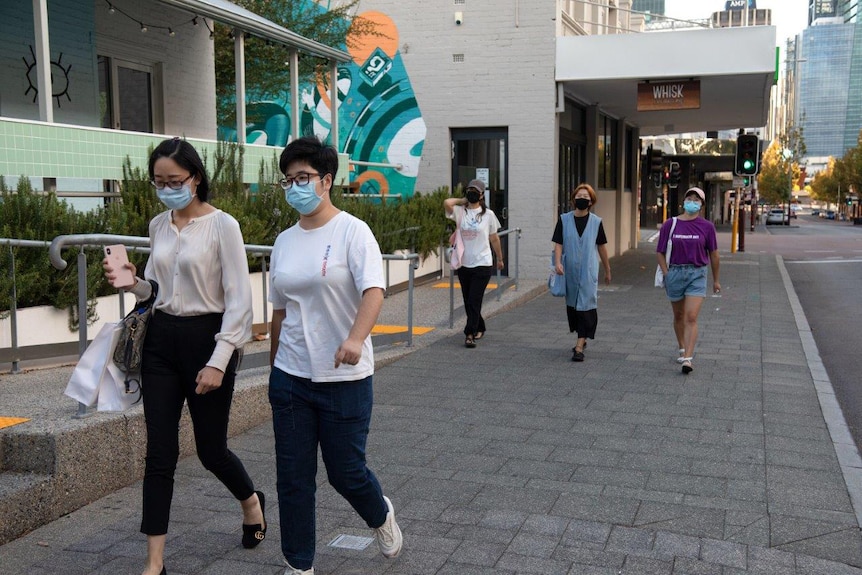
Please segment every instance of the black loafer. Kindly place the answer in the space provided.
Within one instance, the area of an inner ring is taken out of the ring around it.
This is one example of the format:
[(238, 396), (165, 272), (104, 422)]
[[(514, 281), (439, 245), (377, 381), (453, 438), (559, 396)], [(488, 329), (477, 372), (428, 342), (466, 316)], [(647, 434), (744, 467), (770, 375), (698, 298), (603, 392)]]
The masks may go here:
[(581, 351), (574, 351), (572, 358), (572, 361), (577, 362), (583, 362), (585, 359), (584, 353)]
[(242, 525), (243, 536), (242, 537), (242, 544), (244, 548), (251, 549), (257, 546), (265, 539), (267, 528), (265, 517), (265, 495), (261, 492), (256, 490), (260, 505), (264, 524)]

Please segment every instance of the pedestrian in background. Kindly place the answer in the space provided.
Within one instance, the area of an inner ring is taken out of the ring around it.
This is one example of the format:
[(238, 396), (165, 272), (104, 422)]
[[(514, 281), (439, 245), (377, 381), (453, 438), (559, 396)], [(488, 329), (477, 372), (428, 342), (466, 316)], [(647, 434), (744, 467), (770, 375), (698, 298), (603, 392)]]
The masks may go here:
[[(719, 271), (719, 255), (714, 224), (699, 215), (705, 203), (705, 192), (697, 187), (692, 187), (684, 194), (683, 213), (677, 216), (672, 239), (670, 232), (674, 219), (666, 220), (661, 228), (656, 248), (658, 263), (665, 275), (665, 289), (673, 311), (673, 326), (679, 348), (678, 362), (682, 365), (682, 373), (687, 374), (693, 371), (693, 354), (698, 336), (698, 316), (706, 295), (708, 268), (711, 268), (713, 281), (712, 288), (714, 294), (720, 294)], [(671, 261), (666, 260), (668, 241), (672, 241)]]
[(584, 351), (587, 339), (595, 339), (597, 324), (598, 273), (600, 261), (604, 272), (605, 285), (609, 285), (611, 281), (611, 271), (606, 247), (607, 241), (601, 218), (591, 212), (591, 207), (597, 203), (596, 193), (589, 184), (581, 183), (570, 194), (570, 203), (575, 209), (561, 215), (557, 222), (552, 239), (554, 246), (554, 266), (556, 274), (565, 276), (567, 316), (570, 332), (577, 332), (577, 339), (573, 351), (572, 361), (581, 362), (585, 359)]
[(288, 203), (300, 214), (299, 222), (278, 235), (272, 252), (270, 300), (273, 306), (271, 337), (269, 397), (273, 412), (282, 551), (287, 564), (285, 575), (313, 575), (316, 540), (315, 507), (318, 445), (331, 486), (343, 496), (374, 532), (380, 552), (387, 558), (397, 557), (402, 547), (402, 533), (396, 522), (393, 505), (366, 464), (366, 444), (372, 415), (374, 358), (370, 334), (382, 307), (385, 285), (380, 248), (367, 223), (333, 206), (330, 195), (338, 166), (337, 152), (314, 137), (305, 137), (288, 143), (280, 158), (281, 182)]
[[(242, 504), (242, 545), (248, 549), (256, 546), (265, 538), (264, 494), (256, 490), (241, 461), (227, 448), (227, 431), (237, 366), (244, 343), (251, 338), (252, 316), (252, 297), (243, 238), (237, 220), (208, 203), (209, 181), (200, 156), (191, 144), (178, 138), (161, 141), (149, 158), (148, 173), (159, 199), (168, 209), (154, 217), (149, 224), (150, 254), (143, 277), (156, 281), (159, 287), (144, 341), (141, 372), (143, 404), (147, 435), (141, 531), (147, 535), (147, 561), (143, 575), (165, 575), (164, 554), (179, 446), (178, 433), (182, 406), (187, 402), (192, 421), (198, 457), (205, 468), (214, 474)], [(136, 277), (131, 291), (139, 302), (151, 298), (152, 284)], [(116, 274), (106, 258), (104, 265), (107, 279), (113, 280)], [(127, 264), (135, 275), (135, 266)]]
[[(475, 349), (477, 340), (481, 340), (486, 331), (486, 325), (481, 313), (484, 294), (491, 277), (497, 269), (503, 269), (503, 258), (501, 242), (497, 232), (501, 226), (494, 212), (487, 207), (485, 201), (485, 185), (483, 181), (476, 179), (469, 182), (463, 198), (447, 198), (443, 203), (446, 217), (455, 220), (458, 231), (463, 242), (464, 252), (460, 266), (456, 271), (460, 285), (467, 318), (464, 329), (466, 347)], [(492, 257), (496, 254), (496, 267)]]

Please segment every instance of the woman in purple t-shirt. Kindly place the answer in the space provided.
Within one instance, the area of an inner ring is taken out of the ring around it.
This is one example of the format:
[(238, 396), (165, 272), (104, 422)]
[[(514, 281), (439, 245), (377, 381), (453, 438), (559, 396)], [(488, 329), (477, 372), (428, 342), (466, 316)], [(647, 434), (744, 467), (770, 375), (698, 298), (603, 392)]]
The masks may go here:
[[(673, 325), (679, 348), (678, 363), (682, 364), (682, 373), (687, 374), (693, 371), (692, 360), (698, 333), (697, 319), (706, 294), (707, 276), (707, 265), (712, 269), (714, 294), (720, 293), (719, 272), (719, 256), (714, 224), (699, 216), (705, 202), (705, 192), (697, 187), (692, 187), (685, 193), (683, 206), (684, 212), (675, 218), (665, 221), (661, 228), (657, 246), (658, 263), (665, 275), (665, 289), (672, 306), (674, 316)], [(672, 243), (670, 262), (666, 257), (669, 238)]]

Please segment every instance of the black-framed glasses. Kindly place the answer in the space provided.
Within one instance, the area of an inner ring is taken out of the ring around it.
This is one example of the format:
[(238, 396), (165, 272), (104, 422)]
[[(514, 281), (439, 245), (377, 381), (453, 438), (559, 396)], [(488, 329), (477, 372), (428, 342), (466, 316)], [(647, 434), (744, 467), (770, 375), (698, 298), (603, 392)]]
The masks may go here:
[(166, 187), (176, 191), (181, 189), (186, 182), (190, 180), (194, 176), (190, 174), (189, 176), (180, 181), (160, 182), (154, 181), (154, 180), (150, 182), (153, 187), (157, 190), (162, 190)]
[(283, 178), (279, 181), (279, 185), (285, 190), (289, 190), (293, 185), (295, 183), (301, 186), (307, 185), (312, 178), (321, 175), (318, 173), (308, 173), (302, 172), (293, 177), (287, 178)]

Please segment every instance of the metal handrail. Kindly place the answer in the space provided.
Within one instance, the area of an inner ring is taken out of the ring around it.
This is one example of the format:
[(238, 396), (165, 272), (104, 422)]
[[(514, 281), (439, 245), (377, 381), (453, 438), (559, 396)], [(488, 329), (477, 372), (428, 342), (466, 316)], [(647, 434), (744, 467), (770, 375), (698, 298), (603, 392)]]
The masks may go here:
[(17, 294), (15, 268), (16, 270), (14, 247), (47, 247), (51, 244), (47, 241), (27, 240), (4, 238), (0, 238), (0, 245), (4, 245), (9, 247), (10, 255), (10, 267), (9, 272), (12, 284), (10, 303), (10, 318), (12, 362), (11, 373), (20, 373), (19, 363), (17, 337)]
[[(134, 251), (149, 253), (149, 238), (144, 237), (107, 234), (75, 234), (57, 236), (52, 242), (0, 238), (0, 244), (12, 247), (48, 247), (50, 263), (58, 270), (64, 270), (69, 264), (62, 258), (62, 251), (65, 247), (76, 246), (80, 248), (77, 256), (78, 272), (78, 299), (79, 329), (79, 358), (84, 352), (88, 345), (86, 316), (87, 312), (87, 261), (84, 248), (123, 243)], [(393, 260), (414, 262), (408, 266), (407, 332), (404, 340), (394, 340), (398, 342), (405, 341), (408, 348), (413, 346), (413, 307), (415, 284), (415, 271), (418, 267), (419, 253), (407, 254), (382, 254), (383, 261)], [(267, 268), (266, 257), (272, 253), (272, 246), (246, 244), (244, 248), (247, 254), (262, 258), (264, 322), (268, 327), (267, 292)], [(12, 310), (13, 373), (19, 372), (17, 352), (17, 330), (16, 313), (17, 307), (14, 278), (15, 271), (14, 254), (10, 273), (13, 279)], [(79, 403), (75, 417), (84, 417), (88, 414), (87, 407)], [(123, 314), (123, 290), (120, 290), (120, 318)]]
[[(498, 301), (500, 301), (505, 290), (514, 285), (516, 290), (518, 289), (519, 271), (519, 242), (522, 230), (521, 228), (513, 228), (513, 229), (498, 231), (498, 236), (503, 237), (515, 233), (514, 260), (515, 273), (513, 278), (510, 275), (506, 281), (502, 281), (503, 276), (500, 269), (496, 269), (496, 287), (487, 295), (496, 295)], [(450, 268), (449, 279), (450, 305), (449, 318), (449, 328), (454, 328), (455, 292), (454, 288), (455, 278), (455, 271)]]

